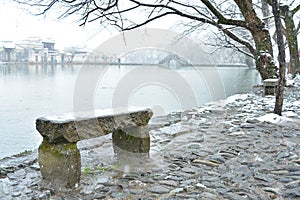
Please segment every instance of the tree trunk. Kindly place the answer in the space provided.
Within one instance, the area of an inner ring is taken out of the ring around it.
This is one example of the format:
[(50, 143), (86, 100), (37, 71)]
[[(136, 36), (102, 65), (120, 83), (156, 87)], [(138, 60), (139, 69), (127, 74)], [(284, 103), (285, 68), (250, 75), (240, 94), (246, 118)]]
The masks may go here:
[(277, 39), (277, 43), (279, 51), (279, 57), (278, 55), (279, 63), (279, 82), (277, 88), (276, 95), (276, 99), (274, 111), (275, 114), (281, 115), (282, 111), (284, 96), (283, 98), (284, 93), (285, 79), (285, 47), (283, 38), (282, 23), (281, 25), (280, 13), (279, 9), (278, 0), (273, 0), (272, 3), (272, 8), (274, 16), (276, 28)]
[(274, 63), (268, 63), (268, 65), (264, 66), (260, 57), (261, 55), (260, 51), (268, 52), (272, 57), (273, 59), (273, 51), (271, 39), (270, 35), (268, 30), (264, 30), (257, 28), (253, 27), (251, 31), (256, 47), (256, 54), (255, 56), (256, 68), (259, 72), (263, 80), (270, 78), (277, 78), (278, 76), (277, 72), (277, 68)]
[(287, 71), (295, 76), (298, 73), (300, 72), (300, 65), (298, 53), (298, 52), (297, 31), (294, 23), (293, 16), (292, 12), (290, 11), (288, 6), (285, 6), (281, 7), (281, 9), (284, 13), (284, 18), (286, 29), (286, 36), (289, 48), (290, 58), (289, 67), (289, 71)]
[(256, 55), (253, 56), (255, 56), (256, 68), (259, 72), (263, 80), (270, 78), (278, 77), (277, 76), (277, 69), (273, 62), (266, 66), (262, 64), (260, 57), (260, 51), (268, 51), (268, 52), (273, 58), (273, 51), (271, 39), (270, 34), (268, 29), (266, 29), (265, 25), (257, 15), (253, 7), (253, 5), (252, 0), (234, 0), (238, 6), (244, 17), (247, 24), (247, 29), (251, 32), (256, 48)]

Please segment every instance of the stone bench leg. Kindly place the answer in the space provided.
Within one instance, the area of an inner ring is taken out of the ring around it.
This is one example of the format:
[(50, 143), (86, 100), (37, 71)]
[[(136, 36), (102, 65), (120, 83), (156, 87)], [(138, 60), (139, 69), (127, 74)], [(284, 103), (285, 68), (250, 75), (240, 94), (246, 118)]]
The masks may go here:
[(148, 126), (133, 126), (131, 127), (119, 129), (114, 130), (112, 136), (112, 140), (114, 147), (114, 152), (117, 156), (126, 154), (131, 153), (138, 154), (149, 155), (150, 145), (150, 138), (149, 133)]
[(44, 139), (38, 150), (38, 161), (40, 166), (40, 170), (43, 178), (43, 180), (47, 187), (51, 188), (55, 190), (62, 190), (70, 188), (74, 188), (75, 186), (79, 184), (80, 180), (81, 170), (81, 160), (80, 153), (77, 147), (76, 143), (59, 144), (55, 144), (49, 143)]

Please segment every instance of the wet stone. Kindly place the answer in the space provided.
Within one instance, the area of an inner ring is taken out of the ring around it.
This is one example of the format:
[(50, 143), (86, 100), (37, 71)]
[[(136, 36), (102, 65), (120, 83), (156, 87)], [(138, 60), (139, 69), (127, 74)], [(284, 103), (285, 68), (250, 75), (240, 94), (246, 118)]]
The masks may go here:
[(281, 177), (283, 178), (279, 178), (278, 181), (282, 183), (288, 183), (293, 181), (294, 180), (288, 177)]
[(30, 179), (34, 179), (38, 176), (37, 175), (36, 173), (28, 173), (26, 176), (26, 178)]
[(203, 181), (200, 183), (206, 186), (206, 187), (215, 189), (220, 188), (224, 188), (225, 187), (224, 184), (221, 183), (221, 181), (215, 182)]
[(86, 189), (83, 191), (82, 190), (80, 194), (85, 195), (83, 196), (90, 195), (94, 192), (91, 190), (89, 190), (88, 188)]
[(101, 177), (97, 179), (97, 184), (104, 184), (109, 182), (109, 178), (107, 177)]
[(19, 170), (14, 173), (17, 178), (18, 176), (18, 179), (23, 179), (26, 175), (26, 171), (23, 169), (21, 169)]
[(36, 163), (30, 166), (30, 167), (35, 170), (40, 170), (40, 167), (38, 163)]
[(10, 191), (8, 186), (5, 182), (1, 182), (1, 178), (0, 181), (0, 196), (1, 194), (6, 195), (10, 194)]
[(17, 197), (21, 196), (21, 193), (19, 192), (14, 192), (10, 195), (13, 197)]
[(189, 180), (185, 180), (180, 182), (180, 186), (186, 186), (193, 185), (198, 182), (197, 181), (196, 179), (187, 179)]
[(255, 171), (254, 176), (255, 179), (267, 182), (269, 182), (273, 181), (273, 178), (270, 177), (266, 175), (261, 173), (256, 172)]
[(255, 129), (256, 127), (256, 125), (254, 124), (247, 123), (243, 123), (243, 125), (242, 123), (240, 127), (244, 129)]
[(99, 193), (101, 194), (98, 193), (94, 195), (93, 200), (98, 200), (107, 198), (106, 197), (106, 195)]
[(165, 185), (174, 187), (178, 186), (178, 183), (176, 181), (168, 180), (162, 180), (158, 182), (162, 185)]
[(179, 200), (184, 199), (195, 200), (200, 199), (198, 198), (202, 196), (198, 193), (190, 194), (184, 194), (178, 193), (180, 194), (176, 194), (176, 198), (177, 196)]
[(154, 179), (155, 180), (162, 180), (166, 179), (167, 175), (165, 174), (161, 174), (154, 176), (153, 180)]
[(121, 192), (114, 192), (109, 195), (113, 198), (126, 198), (127, 195)]
[(297, 180), (295, 181), (290, 182), (284, 186), (287, 186), (285, 187), (289, 189), (296, 188), (300, 188), (300, 180)]
[(238, 194), (229, 192), (230, 193), (225, 194), (225, 197), (231, 200), (236, 200), (247, 199), (247, 195), (242, 195), (242, 196)]
[(147, 191), (158, 194), (165, 194), (169, 192), (171, 190), (169, 188), (162, 186), (154, 186), (152, 187), (147, 189)]
[[(203, 147), (202, 146), (201, 144), (193, 143), (194, 144), (190, 144), (188, 147), (189, 149), (193, 149), (198, 150)], [(199, 142), (198, 138), (196, 141), (194, 139), (193, 142)]]
[(190, 185), (189, 185), (188, 185), (184, 187), (184, 190), (189, 193), (194, 192), (199, 190), (194, 186)]
[(297, 188), (293, 189), (288, 189), (283, 192), (283, 196), (287, 198), (293, 198), (297, 199), (295, 198), (300, 198), (300, 188)]
[(9, 173), (8, 172), (7, 177), (12, 180), (18, 179), (18, 178), (15, 173)]
[(169, 169), (172, 170), (176, 171), (180, 169), (180, 165), (179, 167), (178, 165), (173, 163), (174, 164), (172, 164), (167, 167), (171, 168)]
[(202, 176), (201, 180), (204, 181), (212, 182), (216, 182), (219, 181), (219, 177), (214, 177), (205, 175), (203, 176)]
[(221, 163), (225, 163), (226, 162), (226, 158), (225, 160), (224, 157), (219, 154), (216, 154), (209, 158), (210, 161), (221, 164)]
[(143, 194), (143, 190), (139, 189), (131, 189), (130, 188), (129, 193), (134, 194), (140, 195)]
[(261, 122), (259, 120), (255, 119), (247, 119), (246, 122), (251, 124), (255, 124)]
[(169, 175), (171, 176), (167, 176), (165, 179), (177, 181), (181, 181), (185, 179), (184, 178), (180, 176)]
[(275, 194), (279, 194), (280, 193), (280, 189), (278, 188), (266, 187), (262, 189), (265, 190), (263, 191), (274, 193)]
[(42, 193), (44, 194), (40, 194), (38, 198), (41, 199), (48, 199), (49, 198), (49, 194), (47, 193)]
[(101, 184), (97, 184), (94, 188), (95, 191), (101, 191), (105, 190), (105, 185)]
[(218, 196), (215, 194), (213, 194), (208, 192), (204, 192), (200, 194), (200, 197), (204, 199), (218, 199)]
[(24, 194), (28, 194), (26, 195), (33, 193), (33, 191), (29, 189), (25, 189), (24, 192)]
[(217, 192), (221, 195), (227, 194), (230, 190), (231, 189), (223, 188), (216, 188), (216, 192)]
[(181, 172), (182, 171), (186, 173), (191, 173), (192, 174), (196, 173), (196, 169), (194, 169), (190, 167), (184, 167), (186, 168), (182, 168)]
[(9, 184), (12, 186), (16, 186), (19, 185), (19, 182), (17, 181), (13, 181)]
[(184, 191), (184, 188), (177, 188), (172, 190), (169, 192), (172, 194), (180, 193)]
[(281, 154), (280, 152), (276, 158), (278, 160), (289, 157), (289, 153), (287, 152), (281, 152)]

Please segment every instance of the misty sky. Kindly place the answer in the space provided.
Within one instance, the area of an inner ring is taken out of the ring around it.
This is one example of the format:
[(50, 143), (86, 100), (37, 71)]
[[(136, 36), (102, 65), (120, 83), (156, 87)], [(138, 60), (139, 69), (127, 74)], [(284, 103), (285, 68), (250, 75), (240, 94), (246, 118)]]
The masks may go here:
[[(11, 41), (16, 42), (31, 37), (39, 36), (43, 38), (53, 38), (56, 43), (55, 47), (61, 51), (64, 47), (75, 46), (85, 46), (89, 49), (94, 49), (104, 41), (119, 33), (113, 29), (109, 31), (101, 28), (98, 23), (89, 23), (84, 27), (80, 27), (78, 22), (75, 21), (79, 19), (73, 16), (60, 20), (57, 19), (58, 15), (53, 11), (45, 16), (34, 16), (27, 11), (20, 8), (23, 7), (9, 0), (5, 1), (1, 0), (0, 7), (0, 22), (1, 26), (0, 33), (0, 41)], [(176, 21), (173, 15), (173, 18), (164, 18), (149, 25), (146, 27), (157, 28), (169, 28)]]
[(0, 2), (0, 20), (1, 26), (0, 37), (0, 41), (12, 41), (17, 42), (28, 37), (40, 36), (43, 38), (51, 38), (55, 39), (56, 43), (56, 48), (61, 49), (66, 46), (70, 46), (87, 45), (88, 48), (95, 48), (99, 40), (99, 44), (102, 40), (108, 37), (111, 37), (113, 33), (106, 31), (101, 31), (101, 36), (99, 33), (99, 27), (96, 27), (96, 24), (92, 24), (85, 27), (79, 27), (79, 25), (74, 18), (69, 18), (61, 20), (57, 20), (57, 16), (33, 16), (27, 11), (20, 8), (22, 7), (15, 3), (7, 1), (8, 2)]
[[(119, 33), (114, 29), (108, 30), (101, 28), (99, 24), (95, 23), (89, 23), (84, 27), (80, 27), (78, 22), (75, 21), (79, 19), (73, 16), (61, 20), (57, 20), (58, 16), (54, 10), (45, 16), (35, 16), (30, 14), (28, 10), (21, 9), (22, 6), (9, 0), (5, 2), (1, 0), (0, 7), (0, 20), (1, 26), (0, 37), (0, 41), (11, 41), (16, 42), (31, 37), (39, 36), (43, 38), (52, 38), (56, 41), (55, 48), (62, 50), (64, 47), (77, 46), (85, 46), (89, 49), (94, 49), (104, 41)], [(174, 22), (174, 18), (170, 20), (170, 18), (165, 18), (160, 21), (146, 26), (153, 28), (167, 28), (166, 24), (170, 25), (170, 21)]]

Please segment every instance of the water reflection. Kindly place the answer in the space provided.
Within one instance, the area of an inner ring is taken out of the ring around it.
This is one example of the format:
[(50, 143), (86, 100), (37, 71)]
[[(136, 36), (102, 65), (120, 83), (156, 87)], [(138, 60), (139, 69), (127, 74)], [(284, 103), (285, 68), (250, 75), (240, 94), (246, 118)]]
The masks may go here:
[[(19, 65), (6, 65), (0, 67), (0, 100), (1, 104), (0, 113), (0, 126), (1, 128), (0, 137), (3, 138), (0, 142), (0, 158), (38, 147), (42, 139), (36, 131), (33, 123), (37, 117), (56, 115), (72, 112), (74, 111), (74, 90), (78, 79), (78, 75), (82, 70), (87, 73), (83, 78), (84, 82), (90, 82), (90, 76), (96, 72), (100, 71), (101, 75), (98, 80), (98, 84), (93, 92), (91, 107), (98, 109), (110, 108), (115, 104), (119, 105), (122, 104), (152, 108), (156, 115), (160, 115), (179, 110), (183, 110), (225, 97), (218, 92), (220, 88), (208, 87), (215, 86), (215, 76), (210, 76), (211, 67), (178, 67), (175, 69), (170, 69), (159, 66), (138, 66), (122, 65), (118, 66), (84, 65), (31, 65), (21, 64)], [(228, 67), (224, 68), (218, 68), (217, 71), (222, 79), (226, 96), (238, 93), (251, 91), (251, 87), (260, 82), (259, 74), (254, 70), (246, 68)], [(87, 97), (80, 93), (79, 97), (80, 105), (84, 108), (87, 104)], [(82, 87), (84, 91), (87, 87)]]
[(0, 72), (0, 76), (8, 76), (13, 75), (13, 76), (17, 75), (24, 76), (31, 76), (33, 77), (37, 75), (38, 76), (54, 76), (61, 73), (61, 72), (74, 73), (79, 66), (75, 67), (71, 64), (67, 65), (63, 64), (37, 64), (31, 65), (21, 64), (23, 65), (7, 64), (9, 65), (1, 66)]

